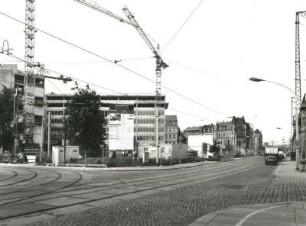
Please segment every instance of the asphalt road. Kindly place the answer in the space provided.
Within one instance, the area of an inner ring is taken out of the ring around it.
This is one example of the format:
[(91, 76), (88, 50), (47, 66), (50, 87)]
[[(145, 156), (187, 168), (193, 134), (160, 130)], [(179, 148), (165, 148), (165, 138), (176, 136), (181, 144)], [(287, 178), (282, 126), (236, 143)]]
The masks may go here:
[(150, 225), (188, 225), (203, 215), (232, 206), (259, 203), (270, 203), (294, 201), (306, 201), (306, 182), (300, 178), (276, 177), (274, 173), (278, 166), (266, 166), (262, 156), (257, 156), (233, 161), (220, 163), (204, 162), (204, 164), (188, 168), (156, 170), (118, 171), (99, 170), (87, 171), (71, 169), (64, 169), (49, 167), (23, 167), (0, 165), (0, 225)]

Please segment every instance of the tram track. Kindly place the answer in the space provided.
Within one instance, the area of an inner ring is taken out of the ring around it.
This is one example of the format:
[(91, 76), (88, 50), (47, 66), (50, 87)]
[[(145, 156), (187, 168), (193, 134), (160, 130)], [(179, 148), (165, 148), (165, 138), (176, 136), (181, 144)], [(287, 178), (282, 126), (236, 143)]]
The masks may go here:
[[(193, 173), (197, 176), (189, 177), (191, 178), (183, 181), (185, 182), (179, 181), (169, 182), (164, 184), (160, 184), (156, 183), (156, 186), (135, 190), (123, 192), (123, 193), (110, 195), (106, 197), (98, 198), (93, 198), (85, 200), (80, 201), (72, 204), (70, 203), (58, 206), (50, 206), (43, 209), (35, 210), (29, 210), (17, 215), (12, 214), (7, 216), (0, 217), (0, 220), (7, 220), (19, 216), (26, 216), (32, 214), (36, 214), (54, 210), (62, 208), (66, 208), (78, 205), (90, 205), (90, 203), (97, 201), (102, 201), (108, 199), (117, 198), (121, 196), (125, 196), (131, 194), (135, 194), (147, 191), (154, 190), (162, 189), (168, 187), (173, 187), (173, 189), (184, 186), (187, 184), (189, 185), (195, 183), (202, 183), (208, 180), (223, 177), (237, 173), (262, 165), (262, 162), (256, 162), (252, 164), (247, 163), (236, 166), (234, 165), (230, 167), (226, 167), (222, 170), (216, 171), (210, 174), (204, 175), (198, 175), (198, 171)], [(18, 200), (1, 206), (5, 206), (9, 207), (15, 204), (21, 205), (21, 201), (32, 201), (38, 202), (36, 201), (42, 202), (40, 201), (48, 200), (48, 196), (44, 199), (43, 195), (28, 197), (23, 200)], [(148, 184), (147, 180), (140, 186), (144, 186)], [(149, 182), (152, 186), (152, 177), (147, 179), (151, 181)], [(102, 189), (108, 186), (99, 186), (101, 187), (96, 187)], [(43, 199), (36, 199), (40, 196)], [(53, 194), (58, 194), (60, 193), (55, 193), (52, 191)], [(180, 177), (181, 179), (181, 175), (175, 175)], [(173, 178), (170, 180), (177, 179), (178, 178)], [(86, 190), (85, 193), (89, 193)], [(92, 192), (97, 192), (96, 190)], [(163, 178), (166, 179), (166, 176)], [(156, 179), (159, 180), (160, 178)]]
[[(38, 194), (34, 195), (30, 195), (18, 197), (18, 199), (10, 202), (7, 202), (0, 204), (0, 206), (4, 206), (10, 204), (23, 201), (26, 200), (33, 199), (33, 197), (38, 197), (49, 194), (53, 193), (58, 190), (60, 190), (73, 185), (77, 183), (82, 180), (83, 176), (79, 173), (78, 172), (74, 172), (78, 177), (77, 179), (59, 188), (51, 190), (43, 191), (43, 193)], [(58, 175), (57, 178), (54, 179), (45, 183), (39, 184), (45, 186), (56, 182), (57, 181), (61, 178), (62, 178), (62, 174), (55, 171), (52, 171), (52, 172), (57, 174)], [(19, 192), (22, 190), (18, 189), (20, 190), (11, 191), (7, 193), (1, 193), (0, 195), (0, 201), (9, 200), (6, 198), (1, 197), (1, 196), (6, 195), (12, 195), (17, 192)], [(36, 191), (32, 189), (31, 192), (35, 192)], [(39, 187), (40, 191), (42, 188), (43, 187)], [(29, 181), (30, 179), (26, 180), (23, 181)], [(43, 171), (47, 171), (49, 170), (45, 170)], [(24, 190), (23, 192), (25, 192)]]
[[(32, 170), (27, 170), (27, 171), (32, 173), (33, 175), (27, 178), (16, 181), (2, 185), (0, 185), (0, 188), (6, 187), (14, 185), (21, 183), (22, 183), (33, 180), (35, 178), (38, 176), (38, 173)], [(19, 175), (15, 176), (18, 177), (18, 176)]]
[(0, 182), (7, 180), (9, 180), (17, 176), (18, 174), (16, 171), (8, 169), (4, 169), (11, 172), (13, 172), (13, 175), (5, 178), (0, 179)]

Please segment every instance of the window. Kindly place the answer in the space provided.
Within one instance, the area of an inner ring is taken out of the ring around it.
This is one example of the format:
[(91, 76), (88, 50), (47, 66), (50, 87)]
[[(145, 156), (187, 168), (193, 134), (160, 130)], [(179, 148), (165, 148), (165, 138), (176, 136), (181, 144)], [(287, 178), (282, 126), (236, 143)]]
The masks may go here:
[(35, 85), (36, 87), (40, 87), (43, 88), (44, 86), (44, 80), (41, 78), (35, 78)]
[(44, 103), (44, 98), (43, 97), (39, 97), (35, 96), (34, 106), (37, 106), (42, 107)]
[(34, 118), (34, 122), (36, 125), (40, 125), (42, 122), (42, 116), (35, 115)]
[(24, 85), (22, 84), (24, 84), (24, 76), (22, 75), (15, 74), (15, 83), (20, 84)]

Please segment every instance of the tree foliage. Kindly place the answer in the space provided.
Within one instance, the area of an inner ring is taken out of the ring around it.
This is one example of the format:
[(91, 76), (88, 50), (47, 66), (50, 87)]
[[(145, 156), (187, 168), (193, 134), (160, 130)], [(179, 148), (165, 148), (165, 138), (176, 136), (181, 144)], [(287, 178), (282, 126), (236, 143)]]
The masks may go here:
[[(16, 123), (14, 120), (14, 93), (15, 93), (13, 89), (10, 89), (5, 86), (3, 86), (1, 91), (0, 94), (0, 146), (1, 146), (6, 150), (11, 150), (14, 140), (14, 122)], [(15, 106), (16, 106), (16, 110), (21, 110), (22, 108), (22, 104), (20, 99), (17, 95)]]
[(210, 149), (210, 152), (216, 154), (214, 155), (219, 156), (220, 152), (220, 148), (218, 143), (217, 143), (215, 139), (213, 142), (213, 144)]
[(188, 141), (186, 136), (184, 134), (180, 129), (178, 126), (177, 137), (177, 143), (180, 143), (187, 144)]
[(67, 115), (67, 119), (65, 121), (65, 129), (67, 137), (71, 143), (75, 145), (79, 145), (81, 150), (81, 154), (83, 155), (86, 149), (88, 156), (98, 156), (100, 153), (100, 146), (103, 142), (102, 136), (103, 138), (104, 129), (103, 125), (105, 121), (103, 113), (100, 109), (100, 98), (95, 91), (90, 89), (88, 85), (84, 88), (80, 88), (76, 82), (75, 88), (76, 92), (72, 98), (70, 103), (68, 103), (65, 113)]

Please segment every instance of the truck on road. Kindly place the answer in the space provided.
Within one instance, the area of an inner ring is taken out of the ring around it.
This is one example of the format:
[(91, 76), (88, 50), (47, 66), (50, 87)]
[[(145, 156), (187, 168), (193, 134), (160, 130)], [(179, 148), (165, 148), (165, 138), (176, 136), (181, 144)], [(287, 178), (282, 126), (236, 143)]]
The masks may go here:
[(268, 164), (277, 164), (279, 160), (279, 151), (277, 147), (265, 147), (265, 163)]

